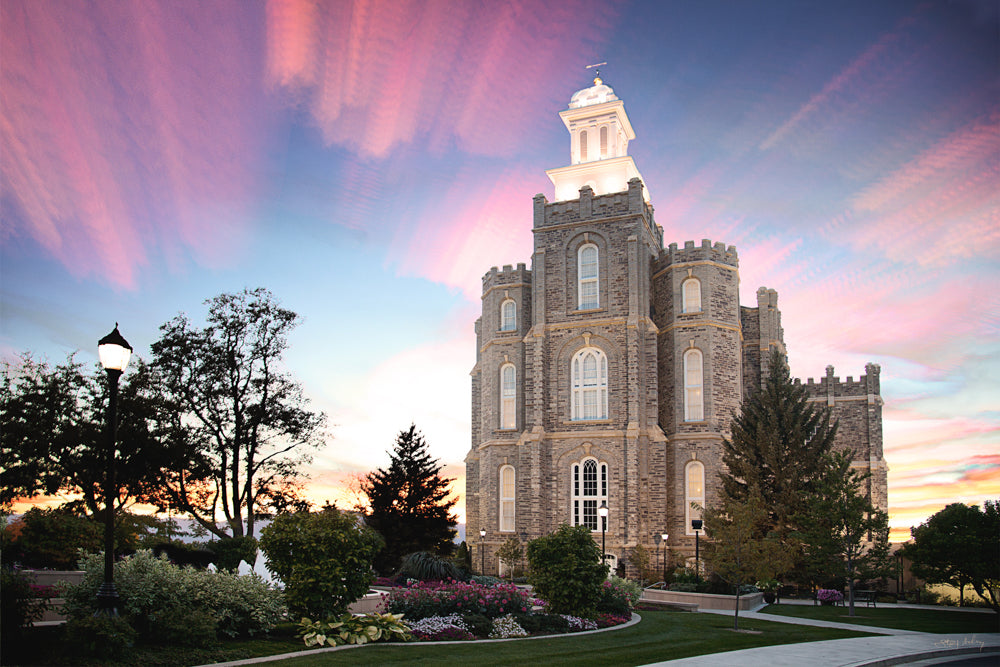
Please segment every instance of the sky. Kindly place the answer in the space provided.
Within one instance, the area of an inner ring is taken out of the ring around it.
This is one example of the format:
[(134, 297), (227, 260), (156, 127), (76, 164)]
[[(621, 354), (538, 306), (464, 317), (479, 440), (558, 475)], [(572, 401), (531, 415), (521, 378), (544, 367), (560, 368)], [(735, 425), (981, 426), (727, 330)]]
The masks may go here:
[(200, 323), (211, 296), (261, 286), (302, 317), (284, 361), (316, 408), (330, 417), (328, 443), (314, 455), (308, 492), (314, 501), (341, 500), (350, 477), (386, 465), (395, 435), (415, 422), (461, 495), (470, 440), (470, 382), (482, 277), (491, 267), (531, 261), (532, 195), (555, 196), (544, 170), (569, 164), (569, 138), (558, 116), (576, 90), (591, 86), (592, 63), (625, 104), (637, 137), (629, 147), (650, 194), (666, 243), (708, 239), (738, 246), (743, 304), (752, 306), (758, 286), (777, 289), (793, 376), (820, 378), (831, 364), (840, 378), (861, 376), (868, 361), (880, 364), (891, 523), (895, 540), (948, 503), (1000, 499), (1000, 113), (1000, 12), (996, 1), (877, 2), (595, 1), (154, 1), (0, 0), (0, 356), (11, 361), (24, 350), (57, 363), (76, 350), (80, 361), (96, 360), (96, 341), (118, 324), (138, 355), (147, 358), (162, 324), (183, 311)]

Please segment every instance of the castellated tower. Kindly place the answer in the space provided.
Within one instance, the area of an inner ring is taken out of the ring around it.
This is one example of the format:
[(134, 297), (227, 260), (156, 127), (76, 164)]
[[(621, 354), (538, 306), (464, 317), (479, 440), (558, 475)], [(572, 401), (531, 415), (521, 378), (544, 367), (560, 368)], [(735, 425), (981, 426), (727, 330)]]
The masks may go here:
[[(739, 305), (739, 263), (735, 247), (707, 240), (665, 246), (649, 196), (627, 147), (635, 136), (621, 100), (597, 78), (593, 86), (577, 92), (561, 116), (570, 134), (570, 165), (548, 171), (558, 201), (535, 195), (533, 265), (494, 267), (483, 277), (482, 316), (476, 321), (477, 355), (472, 375), (472, 443), (466, 459), (467, 539), (474, 552), (483, 548), (487, 573), (502, 572), (494, 552), (512, 535), (524, 543), (566, 524), (589, 526), (598, 541), (604, 528), (610, 565), (624, 564), (637, 544), (655, 552), (662, 533), (669, 533), (668, 547), (693, 556), (695, 537), (690, 521), (699, 517), (698, 507), (717, 503), (723, 439), (729, 436), (730, 421), (747, 393), (760, 387), (770, 349), (785, 351), (776, 291), (760, 288), (755, 308)], [(871, 470), (881, 468), (881, 403), (876, 366), (861, 383), (821, 383), (834, 404), (851, 411), (851, 427), (841, 429), (842, 446), (862, 451)], [(859, 384), (877, 398), (862, 411)], [(863, 431), (869, 434), (866, 446), (855, 447)], [(608, 506), (606, 525), (598, 509)]]

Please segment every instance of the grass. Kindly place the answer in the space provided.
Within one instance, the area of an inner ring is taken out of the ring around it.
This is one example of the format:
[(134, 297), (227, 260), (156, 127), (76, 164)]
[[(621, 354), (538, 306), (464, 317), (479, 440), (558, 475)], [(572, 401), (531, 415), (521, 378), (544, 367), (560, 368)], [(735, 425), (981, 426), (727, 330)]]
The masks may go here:
[(892, 606), (871, 608), (863, 605), (855, 607), (855, 616), (850, 618), (848, 608), (838, 606), (778, 605), (765, 606), (762, 613), (844, 623), (941, 634), (971, 632), (990, 633), (1000, 631), (1000, 616), (994, 612), (971, 611), (951, 609), (917, 609)]
[(865, 636), (865, 633), (758, 621), (741, 621), (740, 630), (755, 630), (760, 634), (732, 632), (732, 616), (663, 611), (641, 611), (641, 623), (625, 629), (588, 635), (569, 635), (550, 638), (501, 642), (472, 642), (433, 646), (381, 644), (298, 657), (280, 663), (282, 667), (303, 667), (368, 664), (390, 665), (417, 664), (453, 665), (485, 664), (494, 665), (555, 664), (591, 665), (640, 665), (658, 661), (770, 645)]

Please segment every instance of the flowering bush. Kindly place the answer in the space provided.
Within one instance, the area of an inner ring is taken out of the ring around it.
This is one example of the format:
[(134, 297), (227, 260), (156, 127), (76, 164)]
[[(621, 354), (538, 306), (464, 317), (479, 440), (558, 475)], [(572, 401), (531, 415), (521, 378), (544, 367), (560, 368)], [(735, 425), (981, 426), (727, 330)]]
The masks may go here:
[(573, 632), (579, 631), (596, 630), (598, 626), (594, 620), (581, 618), (569, 615), (559, 615), (567, 621), (569, 630)]
[(405, 589), (393, 589), (382, 603), (388, 612), (405, 615), (408, 620), (417, 620), (432, 616), (448, 616), (454, 614), (481, 614), (489, 618), (495, 618), (510, 613), (527, 612), (531, 605), (531, 598), (526, 592), (512, 585), (484, 586), (476, 583), (449, 582), (419, 582)]
[(843, 600), (843, 596), (841, 592), (833, 589), (819, 589), (817, 592), (817, 599), (822, 603), (832, 604)]
[(410, 630), (415, 638), (425, 641), (441, 641), (474, 639), (474, 636), (460, 615), (455, 614), (447, 616), (432, 616), (409, 623)]
[(517, 622), (512, 613), (496, 618), (493, 623), (492, 629), (489, 635), (490, 639), (504, 639), (518, 637), (525, 637), (529, 635)]
[(597, 607), (598, 611), (623, 616), (630, 616), (632, 610), (641, 597), (642, 590), (637, 583), (614, 576), (602, 583), (601, 594)]
[(596, 621), (597, 627), (602, 628), (612, 627), (623, 624), (631, 620), (631, 615), (626, 616), (607, 613), (600, 613)]

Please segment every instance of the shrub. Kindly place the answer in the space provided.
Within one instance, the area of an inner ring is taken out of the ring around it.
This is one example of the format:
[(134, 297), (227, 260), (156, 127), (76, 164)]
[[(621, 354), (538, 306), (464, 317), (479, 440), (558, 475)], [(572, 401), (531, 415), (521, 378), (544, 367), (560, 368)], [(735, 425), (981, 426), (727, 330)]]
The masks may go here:
[(100, 615), (88, 615), (68, 620), (65, 627), (68, 642), (83, 654), (106, 659), (117, 659), (122, 657), (130, 647), (134, 645), (136, 638), (136, 632), (123, 617)]
[(41, 618), (49, 605), (48, 596), (37, 597), (32, 580), (28, 576), (5, 567), (0, 569), (0, 633), (5, 644), (9, 641), (17, 639), (25, 628)]
[(476, 583), (448, 582), (420, 582), (408, 588), (392, 590), (385, 599), (385, 608), (392, 613), (403, 614), (407, 619), (417, 620), (431, 616), (447, 616), (453, 614), (481, 614), (491, 619), (508, 613), (527, 612), (530, 608), (530, 597), (527, 592), (513, 585), (481, 586)]
[(474, 613), (462, 614), (462, 619), (464, 624), (474, 636), (482, 638), (488, 637), (492, 627), (492, 619), (482, 614)]
[(210, 541), (204, 546), (215, 556), (214, 562), (219, 569), (237, 570), (242, 560), (252, 567), (257, 558), (258, 548), (258, 542), (255, 538), (248, 536), (236, 537)]
[(390, 614), (371, 614), (360, 616), (345, 614), (338, 618), (327, 621), (318, 621), (314, 622), (307, 618), (303, 618), (300, 624), (302, 638), (306, 646), (334, 646), (346, 644), (363, 644), (379, 641), (407, 641), (412, 638), (409, 629), (402, 621), (402, 616)]
[(486, 586), (494, 586), (503, 583), (502, 579), (487, 575), (473, 575), (469, 580), (470, 582)]
[[(152, 638), (169, 631), (162, 626), (174, 624), (170, 617), (190, 615), (197, 611), (205, 612), (216, 618), (218, 634), (232, 637), (265, 633), (280, 621), (285, 612), (282, 594), (257, 575), (242, 576), (229, 572), (211, 572), (173, 565), (165, 558), (157, 558), (149, 550), (141, 550), (135, 554), (115, 563), (115, 584), (121, 598), (119, 609), (143, 637)], [(67, 589), (65, 611), (70, 618), (82, 619), (95, 611), (95, 597), (103, 578), (103, 554), (94, 554), (83, 558), (84, 579), (80, 584)]]
[(641, 597), (642, 591), (638, 584), (628, 580), (613, 576), (601, 585), (601, 596), (597, 606), (597, 611), (621, 616), (630, 617), (632, 610)]
[(550, 610), (555, 613), (574, 613), (586, 616), (596, 615), (596, 607), (601, 595), (601, 585), (607, 574), (607, 565), (601, 564), (601, 552), (586, 526), (571, 527), (564, 523), (556, 532), (530, 541), (527, 552), (530, 569), (529, 579), (537, 595), (548, 601)]
[(102, 526), (91, 519), (75, 515), (65, 510), (32, 508), (5, 529), (10, 534), (5, 542), (4, 561), (9, 563), (18, 562), (25, 568), (66, 570), (75, 568), (79, 549), (90, 551), (99, 549), (102, 543)]
[(817, 592), (817, 600), (823, 603), (833, 603), (843, 601), (843, 596), (841, 592), (833, 589), (819, 589)]
[(269, 561), (267, 568), (285, 584), (285, 597), (291, 611), (298, 615), (324, 619), (346, 613), (348, 605), (365, 594), (375, 577), (372, 567), (373, 559), (384, 543), (375, 531), (360, 524), (353, 516), (329, 506), (318, 512), (300, 512), (278, 515), (273, 522), (261, 531), (260, 544)]
[(515, 637), (524, 637), (529, 635), (517, 622), (512, 614), (508, 614), (494, 619), (491, 632), (490, 630), (489, 638), (494, 639), (505, 639)]
[(461, 571), (449, 560), (425, 551), (419, 551), (407, 555), (402, 562), (398, 574), (407, 578), (423, 581), (463, 580)]
[(159, 614), (155, 626), (155, 642), (164, 645), (175, 645), (204, 648), (216, 644), (217, 636), (218, 618), (210, 611), (203, 609), (171, 609)]

